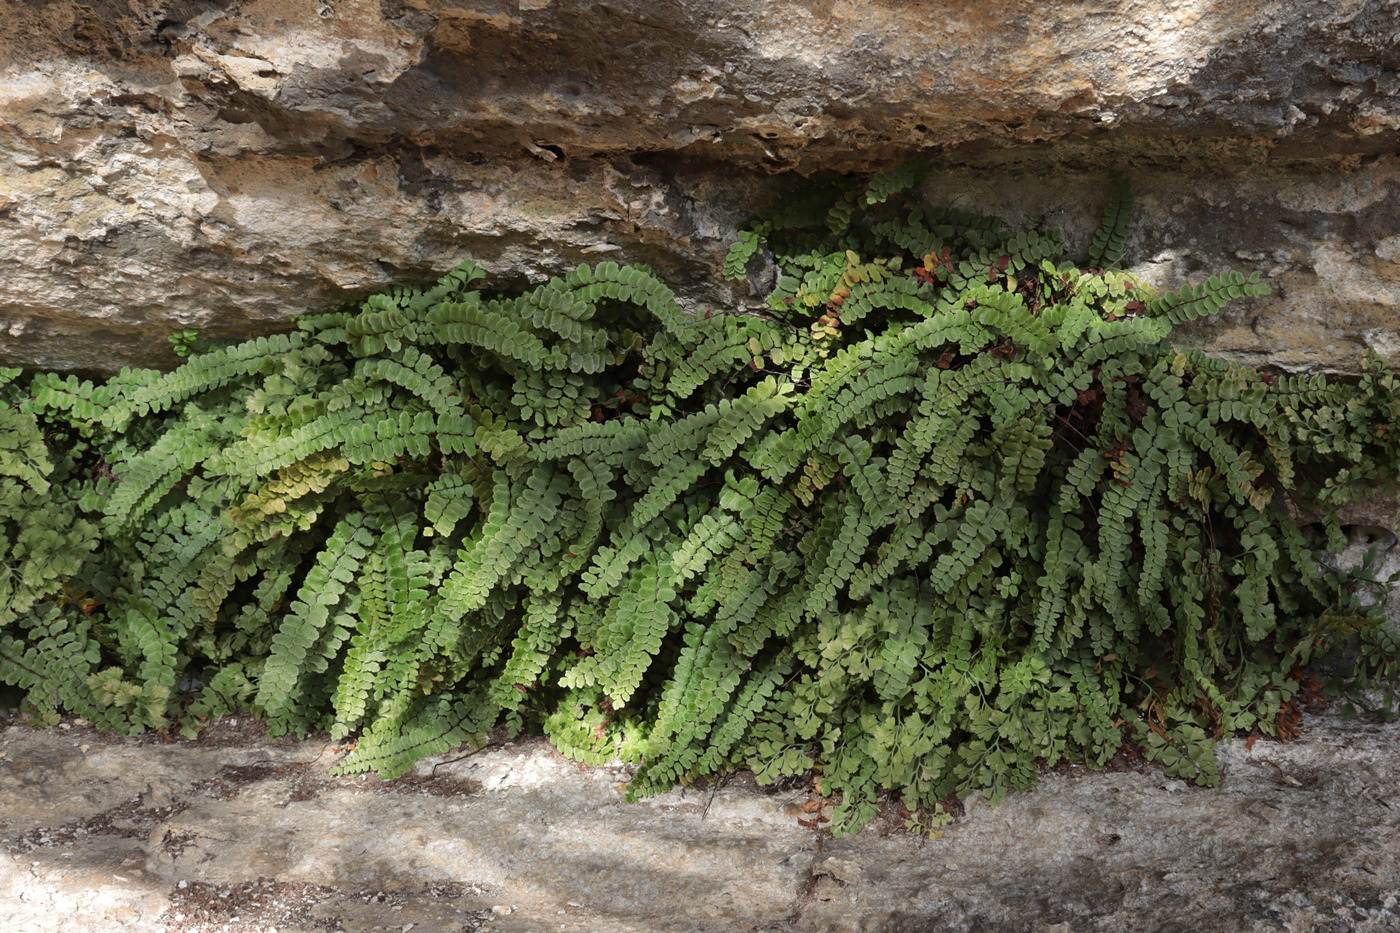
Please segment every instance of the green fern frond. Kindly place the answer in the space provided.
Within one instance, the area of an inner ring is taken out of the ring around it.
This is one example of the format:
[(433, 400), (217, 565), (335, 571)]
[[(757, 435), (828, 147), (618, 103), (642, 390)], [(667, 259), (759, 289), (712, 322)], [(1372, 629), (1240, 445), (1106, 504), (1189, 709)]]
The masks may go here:
[(272, 641), (269, 655), (260, 678), (255, 704), (268, 715), (277, 716), (287, 711), (296, 694), (296, 682), (315, 660), (311, 653), (332, 621), (332, 612), (339, 603), (373, 544), (372, 538), (360, 515), (352, 515), (339, 522), (303, 583), (287, 617), (283, 619)]
[(1115, 176), (1110, 186), (1110, 197), (1100, 226), (1094, 236), (1089, 249), (1088, 265), (1092, 267), (1109, 267), (1119, 262), (1127, 237), (1132, 208), (1131, 191), (1125, 179)]
[(929, 171), (929, 166), (926, 160), (919, 158), (912, 158), (894, 167), (875, 174), (866, 185), (864, 201), (868, 206), (884, 203), (895, 195), (912, 188), (923, 181)]
[(385, 720), (361, 736), (352, 752), (332, 768), (332, 775), (352, 775), (374, 771), (387, 780), (409, 772), (421, 759), (470, 743), (482, 744), (500, 712), (480, 695), (444, 696), (416, 702), (411, 710), (392, 720)]
[(1189, 285), (1147, 302), (1148, 314), (1176, 325), (1217, 313), (1231, 299), (1264, 295), (1268, 293), (1268, 287), (1259, 283), (1258, 272), (1246, 276), (1234, 270), (1212, 276), (1206, 282), (1195, 285)]
[(115, 402), (102, 416), (101, 420), (109, 429), (122, 430), (132, 418), (169, 409), (179, 403), (195, 396), (221, 387), (238, 378), (256, 373), (267, 373), (280, 356), (300, 348), (303, 338), (299, 332), (289, 334), (260, 337), (235, 345), (192, 357), (181, 367), (149, 384), (139, 386)]

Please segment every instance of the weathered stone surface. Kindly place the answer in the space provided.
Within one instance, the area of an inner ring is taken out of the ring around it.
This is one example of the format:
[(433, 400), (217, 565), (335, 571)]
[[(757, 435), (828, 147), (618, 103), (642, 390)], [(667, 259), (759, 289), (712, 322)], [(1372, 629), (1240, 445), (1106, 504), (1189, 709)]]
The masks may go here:
[(744, 298), (715, 279), (731, 230), (775, 185), (771, 172), (870, 168), (922, 149), (946, 167), (932, 187), (1013, 215), (1083, 227), (1106, 166), (1128, 167), (1143, 196), (1135, 258), (1147, 277), (1166, 284), (1228, 265), (1273, 274), (1278, 291), (1201, 330), (1199, 340), (1238, 358), (1299, 370), (1351, 370), (1363, 345), (1394, 355), (1400, 256), (1395, 146), (1400, 137), (1400, 7), (1385, 1), (1096, 0), (1085, 4), (647, 2), (382, 0), (0, 0), (0, 362), (109, 371), (124, 363), (169, 362), (164, 335), (190, 325), (222, 338), (281, 328), (290, 315), (398, 280), (428, 277), (470, 254), (511, 283), (530, 281), (595, 258), (651, 262), (691, 302), (734, 308)]
[(964, 816), (929, 841), (897, 831), (894, 813), (847, 839), (803, 827), (827, 811), (802, 788), (764, 791), (741, 778), (717, 790), (681, 790), (631, 805), (619, 793), (626, 769), (575, 766), (535, 742), (437, 758), (400, 782), (328, 777), (336, 753), (322, 742), (270, 742), (216, 723), (198, 742), (113, 738), (82, 727), (41, 732), (11, 726), (0, 738), (0, 915), (7, 930), (43, 933), (81, 929), (162, 933), (428, 930), (575, 933), (683, 931), (1034, 931), (1040, 933), (1160, 931), (1394, 931), (1400, 927), (1400, 726), (1343, 721), (1328, 715), (1309, 720), (1304, 735), (1290, 744), (1238, 741), (1220, 747), (1225, 776), (1219, 789), (1194, 788), (1150, 769), (1047, 775), (1034, 792), (1012, 796), (994, 808), (970, 799)]
[[(349, 156), (356, 145), (402, 138), (472, 153), (584, 156), (684, 149), (700, 156), (786, 164), (860, 165), (878, 148), (977, 143), (984, 149), (1097, 139), (1112, 134), (1242, 140), (1289, 156), (1388, 151), (1400, 132), (1399, 11), (1385, 0), (1250, 0), (1095, 0), (1086, 4), (800, 2), (593, 0), (231, 0), (200, 2), (162, 0), (7, 2), (7, 39), (28, 60), (48, 60), (80, 110), (79, 87), (99, 91), (107, 81), (147, 91), (154, 99), (115, 102), (167, 117), (173, 109), (209, 110), (201, 150), (298, 149), (324, 157)], [(106, 100), (88, 98), (94, 107), (74, 117), (97, 117)]]

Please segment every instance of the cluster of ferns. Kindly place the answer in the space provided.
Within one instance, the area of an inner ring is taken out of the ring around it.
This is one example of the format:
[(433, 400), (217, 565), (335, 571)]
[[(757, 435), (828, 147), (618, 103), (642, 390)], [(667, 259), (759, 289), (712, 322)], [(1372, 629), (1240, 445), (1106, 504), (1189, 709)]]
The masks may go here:
[(1332, 509), (1391, 480), (1399, 463), (1396, 376), (1375, 359), (1352, 381), (1276, 376), (1171, 347), (1169, 330), (1264, 287), (1234, 272), (1160, 296), (1116, 267), (1127, 234), (1128, 192), (1117, 186), (1086, 263), (1064, 264), (1057, 234), (1007, 233), (995, 219), (918, 203), (915, 165), (861, 180), (831, 180), (790, 198), (742, 232), (724, 268), (735, 279), (762, 253), (780, 272), (765, 312), (694, 315), (644, 266), (587, 265), (521, 295), (483, 291), (469, 261), (430, 287), (390, 290), (348, 310), (300, 318), (294, 331), (195, 353), (175, 371), (130, 370), (102, 383), (0, 370), (0, 680), (25, 691), (24, 708), (42, 721), (66, 710), (112, 731), (186, 730), (233, 709), (253, 710), (277, 732), (321, 730), (356, 741), (338, 770), (396, 776), (421, 759), (501, 728), (537, 728), (576, 759), (633, 763), (635, 795), (743, 767), (765, 782), (808, 774), (838, 799), (837, 832), (867, 823), (885, 790), (925, 813), (975, 787), (994, 797), (1034, 783), (1040, 767), (1067, 760), (1099, 765), (1129, 743), (1176, 775), (1212, 782), (1216, 738), (1241, 729), (1270, 734), (1299, 687), (1299, 670), (1344, 645), (1362, 676), (1394, 675), (1397, 637), (1317, 560)]

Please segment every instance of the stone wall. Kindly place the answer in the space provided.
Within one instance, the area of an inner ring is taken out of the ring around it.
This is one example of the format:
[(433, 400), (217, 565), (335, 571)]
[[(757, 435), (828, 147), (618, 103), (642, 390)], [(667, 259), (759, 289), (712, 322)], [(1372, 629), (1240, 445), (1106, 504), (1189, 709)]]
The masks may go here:
[(719, 282), (717, 268), (734, 228), (793, 173), (880, 168), (918, 150), (938, 166), (928, 196), (1059, 228), (1082, 249), (1106, 193), (1105, 172), (1116, 167), (1131, 176), (1140, 205), (1127, 259), (1148, 280), (1166, 286), (1228, 267), (1263, 273), (1275, 290), (1197, 329), (1189, 339), (1237, 359), (1292, 370), (1351, 371), (1366, 346), (1400, 359), (1400, 6), (1388, 0), (1091, 0), (1072, 2), (635, 0), (0, 0), (0, 362), (94, 371), (170, 362), (165, 335), (184, 326), (225, 338), (278, 329), (293, 315), (397, 281), (427, 278), (470, 255), (508, 283), (526, 283), (599, 258), (649, 262), (694, 305), (737, 309), (754, 296)]

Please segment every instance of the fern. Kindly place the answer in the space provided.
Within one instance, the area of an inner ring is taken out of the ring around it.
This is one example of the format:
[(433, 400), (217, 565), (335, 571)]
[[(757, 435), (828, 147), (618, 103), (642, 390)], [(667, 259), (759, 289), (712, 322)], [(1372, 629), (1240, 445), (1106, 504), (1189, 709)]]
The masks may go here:
[(1260, 284), (1257, 272), (1247, 277), (1237, 272), (1225, 272), (1211, 277), (1205, 282), (1198, 285), (1186, 285), (1176, 291), (1151, 300), (1147, 305), (1148, 313), (1156, 317), (1164, 318), (1172, 324), (1180, 324), (1216, 313), (1231, 299), (1268, 294), (1267, 286)]
[(376, 770), (383, 778), (392, 778), (406, 773), (421, 759), (473, 741), (483, 741), (496, 716), (493, 706), (477, 693), (459, 697), (444, 696), (431, 701), (418, 701), (405, 714), (362, 736), (353, 751), (331, 769), (334, 775), (350, 775)]
[(1106, 267), (1114, 265), (1121, 259), (1123, 248), (1127, 238), (1132, 205), (1131, 193), (1126, 181), (1116, 177), (1110, 187), (1110, 197), (1100, 228), (1096, 231), (1089, 249), (1088, 264), (1092, 267)]
[(867, 182), (864, 201), (868, 205), (874, 205), (886, 202), (894, 195), (909, 190), (921, 182), (930, 170), (927, 161), (918, 158), (909, 160), (875, 175)]
[(1351, 382), (1268, 375), (1170, 347), (1170, 329), (1264, 288), (1234, 272), (1159, 297), (1119, 270), (1131, 198), (1116, 183), (1086, 269), (1058, 264), (1059, 234), (1007, 231), (993, 218), (916, 203), (923, 165), (905, 165), (866, 181), (819, 178), (749, 226), (724, 262), (732, 279), (763, 249), (780, 271), (765, 314), (690, 316), (651, 270), (601, 262), (516, 295), (480, 292), (481, 271), (467, 262), (423, 288), (404, 287), (297, 323), (295, 332), (196, 354), (174, 372), (128, 371), (104, 384), (0, 371), (0, 680), (20, 686), (35, 717), (72, 710), (109, 729), (200, 728), (199, 717), (252, 708), (281, 730), (327, 729), (358, 742), (339, 770), (393, 775), (495, 726), (537, 726), (571, 756), (639, 764), (633, 796), (743, 765), (765, 781), (816, 769), (823, 791), (840, 795), (836, 827), (855, 830), (888, 788), (913, 810), (979, 786), (993, 798), (1033, 782), (1039, 762), (1103, 762), (1130, 739), (1175, 773), (1210, 782), (1213, 733), (1273, 727), (1300, 660), (1317, 660), (1354, 637), (1359, 683), (1400, 671), (1395, 638), (1356, 604), (1347, 579), (1319, 570), (1303, 509), (1325, 513), (1395, 474), (1400, 382), (1375, 359)]
[(676, 595), (662, 563), (645, 560), (628, 578), (622, 591), (607, 610), (596, 644), (589, 646), (596, 652), (572, 667), (560, 682), (564, 686), (600, 685), (611, 699), (615, 708), (621, 708), (635, 693), (649, 664), (660, 648), (676, 618), (669, 608)]
[(119, 429), (126, 425), (131, 418), (165, 410), (182, 401), (221, 387), (242, 376), (268, 371), (280, 355), (299, 348), (302, 344), (300, 333), (259, 338), (209, 353), (192, 357), (185, 365), (155, 381), (138, 387), (118, 399), (103, 415), (101, 420), (109, 427)]
[(771, 229), (771, 224), (759, 224), (752, 229), (739, 231), (735, 243), (729, 248), (723, 266), (723, 274), (726, 279), (735, 280), (745, 277), (747, 264), (763, 245), (766, 233)]
[(275, 716), (288, 710), (299, 678), (315, 661), (314, 649), (329, 626), (333, 624), (332, 612), (339, 603), (372, 545), (372, 539), (361, 522), (348, 518), (337, 526), (319, 560), (308, 574), (288, 615), (281, 623), (272, 641), (255, 702), (266, 713)]

